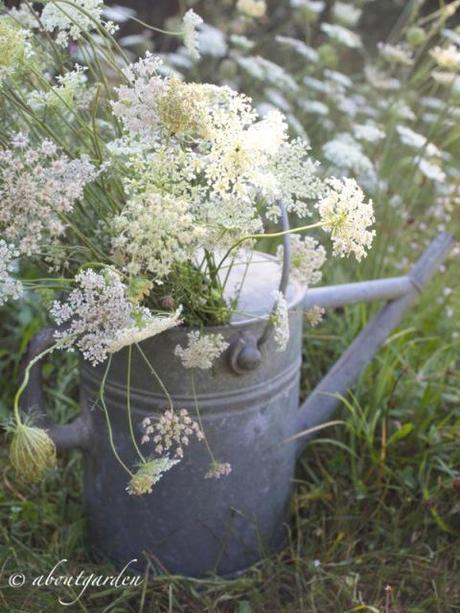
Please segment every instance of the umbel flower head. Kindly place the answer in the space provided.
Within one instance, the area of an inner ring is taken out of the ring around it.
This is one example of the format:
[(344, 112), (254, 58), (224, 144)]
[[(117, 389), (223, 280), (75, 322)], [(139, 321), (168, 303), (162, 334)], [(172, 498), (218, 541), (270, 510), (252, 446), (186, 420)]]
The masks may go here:
[(359, 262), (366, 254), (366, 249), (370, 248), (375, 231), (367, 229), (375, 222), (372, 201), (366, 202), (362, 191), (355, 180), (350, 178), (339, 179), (333, 177), (327, 181), (328, 189), (325, 195), (316, 206), (319, 212), (323, 225), (324, 230), (331, 234), (333, 245), (333, 253), (341, 257), (354, 253), (355, 257)]
[(139, 496), (152, 493), (153, 486), (160, 480), (164, 473), (170, 470), (179, 460), (165, 456), (158, 458), (150, 459), (146, 462), (141, 464), (136, 472), (132, 477), (126, 489), (127, 492), (131, 495)]
[(13, 434), (13, 436), (10, 447), (10, 460), (20, 481), (33, 482), (39, 481), (45, 471), (50, 468), (54, 468), (56, 464), (56, 448), (54, 442), (44, 429), (25, 423), (19, 423), (10, 428)]

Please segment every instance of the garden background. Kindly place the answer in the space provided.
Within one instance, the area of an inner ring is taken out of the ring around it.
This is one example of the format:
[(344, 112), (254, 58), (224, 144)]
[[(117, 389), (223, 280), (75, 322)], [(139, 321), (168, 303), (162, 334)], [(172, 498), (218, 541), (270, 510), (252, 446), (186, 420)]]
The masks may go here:
[[(293, 524), (290, 546), (233, 581), (185, 579), (164, 574), (136, 589), (90, 589), (72, 611), (186, 611), (285, 612), (374, 611), (460, 611), (460, 490), (459, 264), (458, 248), (362, 376), (338, 413), (342, 424), (323, 430), (308, 446), (299, 461), (292, 510)], [(218, 2), (131, 2), (141, 20), (173, 30), (175, 16), (191, 6), (204, 18), (200, 62), (192, 63), (171, 40), (127, 19), (131, 13), (118, 10), (110, 16), (121, 22), (120, 40), (133, 58), (149, 49), (164, 54), (169, 69), (191, 80), (227, 83), (253, 97), (261, 110), (274, 106), (287, 115), (293, 135), (307, 135), (324, 168), (355, 176), (375, 202), (377, 239), (365, 264), (358, 267), (346, 261), (326, 267), (323, 283), (328, 284), (404, 274), (439, 230), (460, 234), (460, 79), (443, 80), (429, 50), (435, 45), (460, 44), (458, 2), (396, 2), (385, 0), (353, 3), (363, 13), (355, 20), (333, 7), (343, 2), (270, 1), (265, 13), (255, 18), (238, 11), (233, 0)], [(8, 574), (18, 569), (33, 577), (48, 572), (59, 559), (67, 558), (67, 573), (112, 571), (93, 562), (85, 541), (85, 522), (81, 499), (81, 458), (77, 451), (60, 458), (59, 469), (34, 489), (18, 486), (8, 462), (6, 443), (0, 449), (0, 611), (59, 611), (56, 588), (16, 590), (7, 586)], [(302, 393), (306, 396), (373, 314), (378, 305), (348, 307), (328, 312), (320, 327), (305, 329)], [(47, 323), (44, 309), (32, 299), (0, 308), (0, 417), (9, 418), (19, 367), (29, 339)], [(55, 422), (66, 423), (78, 412), (76, 357), (60, 354), (44, 368), (47, 400)], [(339, 25), (351, 34), (328, 28), (322, 24)], [(400, 51), (379, 46), (383, 39)], [(62, 587), (61, 594), (72, 598), (72, 591)]]

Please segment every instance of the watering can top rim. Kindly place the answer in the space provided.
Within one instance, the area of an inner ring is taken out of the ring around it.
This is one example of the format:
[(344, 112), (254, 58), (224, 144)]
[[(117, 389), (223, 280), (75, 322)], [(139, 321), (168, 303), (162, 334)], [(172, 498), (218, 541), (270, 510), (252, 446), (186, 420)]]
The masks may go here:
[[(274, 256), (258, 251), (243, 250), (236, 258), (229, 272), (223, 296), (228, 300), (234, 298), (236, 290), (241, 286), (238, 299), (237, 309), (233, 315), (230, 323), (223, 326), (213, 326), (213, 329), (239, 328), (258, 322), (266, 321), (274, 306), (276, 299), (276, 293), (279, 289), (282, 270), (279, 260)], [(285, 295), (289, 310), (293, 309), (303, 302), (307, 287), (291, 277), (285, 291)], [(227, 274), (225, 268), (219, 274), (223, 282)], [(181, 330), (188, 330), (186, 326), (181, 326)]]

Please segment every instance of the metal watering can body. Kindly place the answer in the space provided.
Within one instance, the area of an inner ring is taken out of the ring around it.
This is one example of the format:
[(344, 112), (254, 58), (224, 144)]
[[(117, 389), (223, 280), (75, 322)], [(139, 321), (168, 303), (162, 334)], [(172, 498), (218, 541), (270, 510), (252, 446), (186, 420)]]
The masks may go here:
[[(241, 316), (227, 326), (209, 329), (223, 334), (230, 346), (211, 371), (194, 372), (194, 395), (189, 375), (173, 352), (176, 344), (185, 344), (187, 329), (175, 328), (142, 343), (142, 347), (172, 397), (175, 407), (188, 409), (192, 415), (198, 403), (205, 434), (216, 460), (232, 464), (231, 475), (217, 479), (204, 479), (210, 460), (206, 445), (196, 440), (186, 447), (184, 458), (157, 483), (152, 494), (140, 497), (129, 496), (125, 490), (128, 477), (112, 453), (105, 415), (100, 409), (98, 399), (104, 368), (81, 363), (81, 416), (67, 426), (50, 426), (50, 433), (59, 450), (77, 446), (84, 451), (84, 489), (90, 541), (95, 551), (122, 567), (135, 558), (138, 562), (131, 566), (143, 571), (147, 556), (168, 572), (198, 577), (211, 573), (230, 576), (250, 566), (270, 551), (282, 547), (288, 538), (289, 508), (296, 457), (308, 438), (297, 433), (314, 429), (327, 419), (358, 375), (400, 320), (452, 247), (452, 236), (443, 233), (433, 242), (408, 276), (306, 291), (294, 281), (284, 287), (289, 309), (290, 337), (286, 351), (278, 352), (272, 336), (266, 337), (266, 315), (273, 303), (273, 292), (282, 276), (279, 266), (270, 258), (256, 253), (240, 297), (240, 313), (254, 313), (252, 317)], [(303, 310), (314, 305), (331, 306), (381, 298), (389, 301), (362, 332), (301, 407), (299, 397)], [(128, 429), (126, 381), (127, 371), (127, 349), (115, 353), (105, 386), (105, 401), (110, 419), (114, 446), (126, 464), (135, 465), (136, 455)], [(134, 349), (130, 399), (139, 443), (143, 417), (160, 416), (167, 406), (164, 391)], [(39, 368), (34, 367), (24, 404), (43, 406)], [(30, 345), (29, 360), (51, 342), (52, 331), (45, 331)]]

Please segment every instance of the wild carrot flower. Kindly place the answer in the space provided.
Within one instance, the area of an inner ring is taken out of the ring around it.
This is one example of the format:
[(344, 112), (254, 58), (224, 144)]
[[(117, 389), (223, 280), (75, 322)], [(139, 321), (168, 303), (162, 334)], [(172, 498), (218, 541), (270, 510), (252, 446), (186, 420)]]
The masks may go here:
[(6, 240), (13, 242), (18, 248), (20, 252), (29, 255), (37, 253), (45, 239), (51, 240), (62, 235), (65, 230), (65, 222), (61, 216), (71, 212), (75, 203), (83, 194), (84, 187), (97, 176), (97, 171), (86, 156), (76, 159), (70, 159), (66, 156), (58, 154), (56, 147), (51, 141), (45, 140), (37, 147), (28, 144), (28, 138), (20, 133), (12, 140), (10, 148), (0, 152), (0, 229)]
[(87, 269), (78, 274), (75, 279), (77, 287), (71, 291), (65, 302), (55, 301), (50, 310), (52, 316), (59, 325), (67, 324), (66, 328), (55, 333), (55, 337), (59, 342), (60, 348), (71, 349), (75, 346), (81, 351), (85, 359), (89, 360), (94, 365), (104, 361), (120, 330), (131, 328), (133, 321), (132, 316), (133, 308), (127, 297), (127, 288), (121, 281), (119, 275), (110, 269), (97, 273), (91, 269)]
[(13, 260), (19, 256), (19, 251), (15, 249), (13, 245), (7, 244), (4, 240), (0, 239), (0, 306), (4, 304), (8, 299), (17, 299), (21, 296), (23, 289), (21, 282), (15, 279), (10, 275), (13, 270)]
[(184, 454), (183, 448), (189, 445), (190, 437), (195, 436), (199, 441), (203, 440), (204, 435), (199, 426), (190, 416), (187, 410), (183, 409), (176, 411), (169, 409), (162, 414), (157, 421), (152, 417), (146, 417), (142, 423), (144, 434), (141, 442), (144, 444), (152, 440), (155, 445), (155, 453), (162, 454), (166, 452), (173, 453), (176, 458), (182, 458)]
[(331, 178), (326, 181), (328, 189), (325, 195), (316, 206), (322, 221), (324, 230), (331, 234), (333, 245), (333, 253), (341, 257), (354, 253), (357, 260), (361, 260), (366, 254), (366, 250), (370, 248), (375, 231), (367, 229), (375, 222), (372, 201), (366, 202), (362, 191), (354, 179), (346, 178), (342, 180), (335, 178)]
[(108, 32), (112, 33), (117, 29), (111, 22), (103, 23), (101, 18), (104, 5), (103, 0), (71, 0), (71, 2), (65, 2), (58, 0), (51, 0), (45, 4), (40, 18), (45, 30), (51, 33), (57, 32), (56, 41), (57, 44), (66, 47), (71, 40), (75, 41), (79, 40), (83, 36), (97, 29), (98, 25), (106, 28)]
[(271, 316), (271, 322), (273, 326), (275, 343), (278, 351), (285, 351), (287, 347), (290, 336), (289, 321), (289, 316), (288, 305), (284, 296), (279, 290), (274, 293), (275, 300), (274, 307), (274, 311)]
[(187, 334), (188, 345), (185, 349), (181, 345), (176, 345), (174, 353), (181, 361), (184, 368), (199, 368), (204, 370), (212, 367), (214, 361), (227, 349), (228, 345), (221, 334), (203, 334), (198, 330), (193, 330)]
[(56, 448), (54, 443), (50, 437), (44, 429), (25, 423), (18, 423), (11, 428), (13, 436), (10, 447), (10, 460), (20, 480), (34, 482), (39, 481), (45, 470), (56, 467)]
[(430, 54), (436, 62), (440, 68), (448, 70), (460, 70), (460, 49), (455, 45), (451, 44), (450, 46), (444, 47), (437, 46), (430, 50)]
[(139, 315), (130, 327), (121, 329), (117, 331), (112, 342), (108, 347), (108, 353), (113, 353), (118, 351), (124, 347), (137, 343), (162, 333), (163, 332), (182, 323), (180, 316), (182, 311), (181, 306), (174, 314), (169, 316), (161, 315), (153, 315), (146, 309), (139, 310)]
[(307, 310), (305, 314), (306, 319), (308, 323), (311, 327), (316, 327), (322, 320), (325, 312), (325, 308), (315, 305)]
[[(291, 253), (291, 276), (306, 287), (317, 284), (321, 280), (322, 274), (320, 270), (326, 259), (326, 252), (323, 246), (318, 243), (313, 237), (307, 236), (303, 237), (297, 234), (291, 234), (289, 238)], [(278, 259), (282, 262), (284, 251), (283, 246), (279, 246), (277, 252)]]
[(184, 44), (193, 59), (199, 59), (200, 55), (199, 50), (199, 43), (196, 29), (198, 25), (203, 24), (203, 19), (192, 10), (194, 9), (189, 9), (185, 14), (183, 18), (183, 24), (184, 28), (183, 35)]

